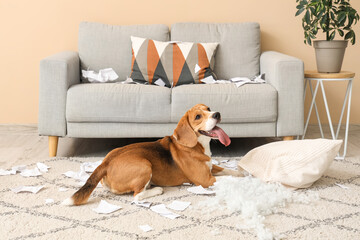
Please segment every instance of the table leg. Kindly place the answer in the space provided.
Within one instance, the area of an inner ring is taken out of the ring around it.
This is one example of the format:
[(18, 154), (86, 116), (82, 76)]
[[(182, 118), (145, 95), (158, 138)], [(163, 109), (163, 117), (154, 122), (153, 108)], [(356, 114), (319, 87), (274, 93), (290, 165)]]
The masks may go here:
[[(302, 138), (303, 140), (304, 138), (306, 133), (310, 118), (313, 106), (314, 106), (315, 101), (318, 90), (319, 84), (319, 80), (316, 85), (315, 90), (312, 101), (310, 107), (307, 119), (305, 126), (304, 131)], [(311, 84), (310, 82), (309, 85)]]

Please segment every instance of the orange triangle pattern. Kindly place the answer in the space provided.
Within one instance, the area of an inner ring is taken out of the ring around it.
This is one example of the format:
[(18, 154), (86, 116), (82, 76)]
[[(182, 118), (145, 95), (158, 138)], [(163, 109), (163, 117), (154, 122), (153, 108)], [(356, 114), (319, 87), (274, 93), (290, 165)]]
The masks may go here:
[(156, 48), (153, 40), (149, 40), (148, 42), (147, 55), (147, 67), (149, 82), (149, 84), (152, 84), (152, 82), (156, 68), (160, 59)]
[(206, 70), (209, 66), (209, 63), (206, 52), (202, 44), (199, 43), (197, 44), (198, 48), (198, 64), (201, 69), (200, 69), (198, 73), (199, 77), (199, 81), (200, 81), (204, 78)]

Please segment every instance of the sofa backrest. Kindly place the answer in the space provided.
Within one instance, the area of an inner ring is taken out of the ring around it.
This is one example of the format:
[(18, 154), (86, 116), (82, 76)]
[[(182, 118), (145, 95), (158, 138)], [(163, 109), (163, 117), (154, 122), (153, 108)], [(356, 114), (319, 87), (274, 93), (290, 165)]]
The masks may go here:
[(245, 22), (243, 23), (176, 23), (171, 26), (171, 41), (177, 41), (200, 42), (218, 42), (219, 44), (215, 57), (215, 64), (214, 71), (218, 78), (219, 79), (228, 79), (234, 77), (252, 77), (259, 74), (260, 69), (260, 27), (258, 23), (252, 22)]
[(125, 80), (128, 75), (129, 77), (131, 70), (131, 60), (132, 56), (130, 36), (135, 36), (154, 39), (160, 41), (169, 41), (169, 27), (164, 24), (119, 26), (88, 22), (81, 22), (79, 29), (79, 35), (78, 48), (81, 65), (81, 69), (87, 70), (88, 69), (98, 71), (105, 68), (113, 68), (115, 72), (119, 75), (119, 80)]

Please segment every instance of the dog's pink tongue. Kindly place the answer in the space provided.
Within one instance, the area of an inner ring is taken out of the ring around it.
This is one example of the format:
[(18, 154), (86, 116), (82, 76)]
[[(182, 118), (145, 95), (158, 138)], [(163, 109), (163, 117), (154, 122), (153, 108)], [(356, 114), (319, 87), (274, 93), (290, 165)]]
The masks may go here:
[(231, 141), (228, 135), (219, 127), (215, 126), (211, 131), (212, 133), (216, 134), (219, 139), (219, 140), (222, 144), (226, 146), (230, 145)]

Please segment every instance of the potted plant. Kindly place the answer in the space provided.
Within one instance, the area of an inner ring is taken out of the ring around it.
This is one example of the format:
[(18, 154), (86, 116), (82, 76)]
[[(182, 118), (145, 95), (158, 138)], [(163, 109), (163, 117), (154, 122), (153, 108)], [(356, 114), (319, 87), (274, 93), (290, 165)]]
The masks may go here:
[[(298, 9), (295, 16), (297, 16), (303, 13), (302, 24), (304, 31), (304, 43), (311, 45), (313, 41), (316, 55), (316, 59), (318, 72), (336, 73), (341, 71), (341, 67), (345, 51), (349, 40), (354, 46), (356, 39), (355, 33), (351, 26), (356, 24), (359, 19), (359, 15), (355, 9), (351, 7), (350, 0), (296, 0)], [(326, 36), (326, 40), (313, 40), (316, 39), (316, 35), (322, 31)], [(345, 40), (334, 40), (337, 34)]]

